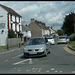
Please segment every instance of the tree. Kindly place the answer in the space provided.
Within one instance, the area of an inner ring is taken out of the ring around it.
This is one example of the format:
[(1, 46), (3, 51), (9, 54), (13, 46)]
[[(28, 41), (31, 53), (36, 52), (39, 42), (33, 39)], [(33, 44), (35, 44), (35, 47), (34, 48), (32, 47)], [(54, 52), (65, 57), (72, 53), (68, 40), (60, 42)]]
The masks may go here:
[(17, 36), (13, 30), (11, 29), (9, 29), (8, 36), (8, 38), (16, 38)]
[(59, 36), (64, 35), (64, 34), (63, 30), (57, 30), (57, 32)]
[(73, 20), (74, 13), (71, 12), (71, 14), (65, 16), (62, 28), (61, 28), (64, 32), (65, 34), (70, 35), (73, 33), (74, 33), (74, 18)]

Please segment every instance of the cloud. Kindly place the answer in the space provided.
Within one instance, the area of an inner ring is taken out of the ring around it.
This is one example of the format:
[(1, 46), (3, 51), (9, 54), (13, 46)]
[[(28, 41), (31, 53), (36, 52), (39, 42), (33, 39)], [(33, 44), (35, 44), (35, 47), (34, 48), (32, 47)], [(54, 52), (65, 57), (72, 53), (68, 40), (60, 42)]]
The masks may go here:
[(24, 22), (25, 19), (27, 21), (25, 23), (29, 24), (31, 18), (33, 18), (39, 21), (45, 22), (49, 27), (50, 24), (50, 26), (54, 24), (57, 25), (59, 25), (59, 28), (63, 23), (63, 22), (65, 15), (70, 13), (71, 12), (75, 12), (75, 1), (0, 1), (0, 4), (3, 4), (10, 7), (16, 11), (22, 16)]

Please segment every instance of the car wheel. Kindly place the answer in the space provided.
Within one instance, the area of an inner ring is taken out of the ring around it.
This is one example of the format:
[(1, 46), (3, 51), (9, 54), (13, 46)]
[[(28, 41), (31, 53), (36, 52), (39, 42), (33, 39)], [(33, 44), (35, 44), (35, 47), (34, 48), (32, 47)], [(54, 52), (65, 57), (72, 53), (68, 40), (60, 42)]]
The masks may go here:
[(58, 42), (57, 45), (59, 44)]
[(48, 53), (50, 54), (50, 50)]
[(45, 57), (47, 57), (47, 49), (45, 52)]

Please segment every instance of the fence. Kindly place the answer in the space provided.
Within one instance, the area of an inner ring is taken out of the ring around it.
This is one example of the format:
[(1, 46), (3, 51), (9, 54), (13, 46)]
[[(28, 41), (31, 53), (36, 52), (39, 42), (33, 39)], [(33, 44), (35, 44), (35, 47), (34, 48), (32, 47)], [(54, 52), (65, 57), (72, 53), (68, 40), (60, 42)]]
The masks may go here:
[(8, 42), (7, 43), (9, 48), (12, 47), (19, 46), (20, 43), (21, 45), (21, 38), (12, 38), (8, 39)]

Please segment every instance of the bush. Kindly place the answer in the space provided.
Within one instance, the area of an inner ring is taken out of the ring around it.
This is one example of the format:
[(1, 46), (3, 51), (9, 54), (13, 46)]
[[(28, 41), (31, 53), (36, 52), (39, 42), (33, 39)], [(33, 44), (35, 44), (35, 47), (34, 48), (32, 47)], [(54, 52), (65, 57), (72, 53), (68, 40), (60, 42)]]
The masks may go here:
[(59, 36), (64, 35), (64, 34), (63, 30), (57, 30), (57, 32)]
[(9, 38), (16, 38), (17, 36), (13, 30), (12, 29), (10, 30), (9, 28), (8, 37)]
[(70, 39), (71, 41), (75, 41), (75, 33), (74, 33), (70, 35)]

